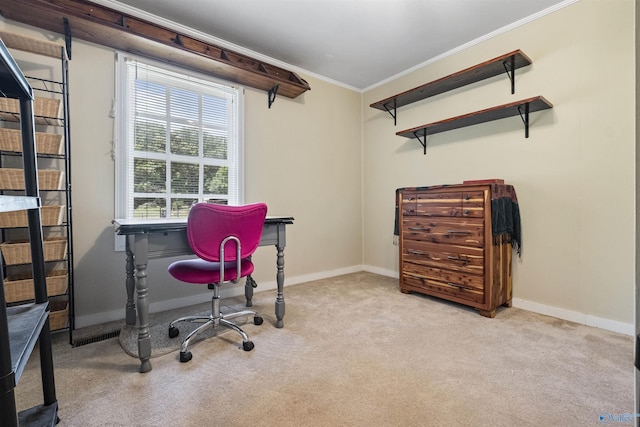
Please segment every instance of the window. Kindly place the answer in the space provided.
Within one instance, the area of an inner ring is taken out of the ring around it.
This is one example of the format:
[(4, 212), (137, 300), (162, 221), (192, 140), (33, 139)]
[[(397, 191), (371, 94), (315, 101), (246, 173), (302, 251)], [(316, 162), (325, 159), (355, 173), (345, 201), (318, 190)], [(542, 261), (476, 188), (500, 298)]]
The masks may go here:
[(242, 204), (242, 179), (241, 88), (221, 84), (192, 73), (118, 53), (116, 68), (116, 139), (115, 143), (116, 177), (116, 218), (175, 218), (186, 217), (191, 205), (202, 200), (233, 205)]

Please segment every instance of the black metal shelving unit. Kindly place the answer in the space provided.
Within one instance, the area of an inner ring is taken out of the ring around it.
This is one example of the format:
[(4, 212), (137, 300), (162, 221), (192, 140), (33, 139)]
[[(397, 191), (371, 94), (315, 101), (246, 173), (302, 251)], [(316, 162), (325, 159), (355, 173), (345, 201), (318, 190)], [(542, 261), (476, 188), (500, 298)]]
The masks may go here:
[[(25, 188), (26, 196), (0, 196), (0, 211), (27, 210), (28, 224), (35, 298), (35, 302), (7, 308), (4, 293), (4, 283), (0, 274), (0, 284), (2, 288), (0, 295), (0, 425), (9, 427), (18, 425), (53, 426), (58, 422), (50, 328), (48, 300), (46, 286), (44, 256), (37, 173), (33, 105), (34, 98), (32, 89), (3, 42), (0, 39), (0, 96), (19, 99)], [(14, 389), (36, 344), (38, 342), (43, 394), (43, 404), (17, 413)]]
[[(0, 38), (10, 50), (17, 50), (60, 61), (60, 79), (54, 80), (25, 76), (32, 89), (36, 102), (41, 95), (61, 102), (60, 114), (42, 114), (37, 111), (34, 117), (36, 126), (49, 133), (49, 129), (60, 129), (50, 134), (62, 135), (62, 146), (59, 153), (46, 153), (36, 150), (36, 155), (43, 163), (54, 164), (54, 168), (63, 171), (62, 187), (56, 189), (40, 186), (42, 205), (64, 204), (64, 221), (55, 225), (43, 223), (45, 239), (50, 236), (59, 236), (66, 237), (66, 249), (64, 258), (56, 259), (46, 259), (48, 274), (58, 274), (66, 270), (66, 290), (64, 294), (50, 295), (52, 310), (59, 306), (66, 307), (66, 312), (55, 311), (52, 317), (52, 331), (68, 329), (69, 335), (69, 343), (73, 344), (73, 332), (75, 328), (74, 297), (72, 205), (71, 188), (71, 144), (69, 104), (69, 60), (65, 46), (45, 41), (25, 37), (17, 34), (0, 31)], [(15, 112), (0, 111), (0, 119), (7, 122), (18, 122), (21, 116)], [(22, 156), (22, 152), (5, 151), (0, 151), (0, 167), (8, 157)], [(3, 242), (7, 235), (21, 237), (25, 230), (2, 229)], [(9, 268), (12, 272), (24, 270), (27, 265), (4, 266), (5, 273)], [(55, 65), (52, 60), (46, 65)], [(9, 191), (4, 191), (4, 193), (16, 193)]]

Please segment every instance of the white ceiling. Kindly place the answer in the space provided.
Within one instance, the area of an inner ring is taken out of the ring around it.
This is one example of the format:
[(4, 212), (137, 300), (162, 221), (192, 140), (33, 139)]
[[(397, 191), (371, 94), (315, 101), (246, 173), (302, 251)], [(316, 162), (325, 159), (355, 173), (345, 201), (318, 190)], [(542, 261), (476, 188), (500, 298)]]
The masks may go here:
[(155, 19), (152, 15), (211, 36), (216, 39), (237, 46), (278, 61), (296, 68), (356, 89), (366, 89), (421, 64), (490, 36), (502, 30), (555, 10), (577, 0), (116, 0), (94, 0), (95, 2), (147, 20)]

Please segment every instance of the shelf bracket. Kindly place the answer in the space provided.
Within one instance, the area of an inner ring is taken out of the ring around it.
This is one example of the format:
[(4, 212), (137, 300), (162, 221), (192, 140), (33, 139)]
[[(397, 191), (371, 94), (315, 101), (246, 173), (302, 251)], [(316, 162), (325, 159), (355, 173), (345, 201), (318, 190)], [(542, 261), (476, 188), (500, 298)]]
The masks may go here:
[(67, 54), (68, 59), (71, 60), (71, 44), (72, 40), (71, 33), (70, 25), (68, 19), (67, 17), (63, 18), (64, 24), (65, 38), (65, 42)]
[(523, 112), (522, 106), (518, 106), (518, 111), (525, 126), (525, 138), (529, 138), (529, 102), (527, 102), (524, 106), (524, 110)]
[(397, 108), (396, 103), (396, 98), (394, 98), (393, 101), (393, 110), (390, 109), (387, 105), (388, 104), (383, 104), (384, 107), (387, 112), (393, 117), (394, 121), (394, 127), (397, 123), (397, 118), (396, 120), (397, 111), (396, 113)]
[(419, 135), (418, 130), (414, 131), (413, 134), (418, 141), (420, 142), (424, 149), (423, 154), (426, 155), (427, 141), (427, 130), (425, 127), (423, 130), (422, 128), (423, 134), (422, 133), (422, 138), (421, 140), (421, 135)]
[(515, 56), (511, 55), (509, 60), (507, 61), (503, 61), (503, 66), (511, 82), (511, 94), (515, 94)]
[(271, 106), (275, 100), (277, 92), (279, 88), (279, 86), (277, 83), (275, 86), (271, 88), (268, 92), (268, 108), (271, 108)]

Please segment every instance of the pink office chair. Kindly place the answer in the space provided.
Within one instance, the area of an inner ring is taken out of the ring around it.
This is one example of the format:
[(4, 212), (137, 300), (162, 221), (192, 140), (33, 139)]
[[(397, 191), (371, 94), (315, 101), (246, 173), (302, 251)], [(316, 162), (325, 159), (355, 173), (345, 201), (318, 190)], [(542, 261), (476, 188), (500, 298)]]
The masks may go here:
[(212, 313), (208, 316), (192, 316), (179, 318), (169, 324), (169, 338), (178, 337), (179, 331), (174, 324), (184, 321), (204, 323), (189, 334), (182, 343), (180, 354), (180, 362), (187, 362), (193, 358), (188, 348), (191, 341), (195, 336), (212, 327), (225, 326), (238, 332), (243, 337), (243, 349), (250, 352), (255, 346), (243, 330), (229, 320), (240, 316), (254, 315), (254, 325), (262, 325), (263, 319), (254, 311), (247, 310), (224, 315), (220, 313), (220, 300), (219, 285), (226, 282), (236, 283), (243, 277), (249, 276), (255, 268), (250, 258), (257, 248), (260, 241), (267, 210), (267, 206), (262, 203), (240, 206), (231, 206), (209, 203), (197, 203), (190, 210), (187, 223), (187, 237), (192, 250), (198, 258), (176, 261), (169, 266), (168, 271), (175, 278), (183, 282), (199, 284), (205, 284), (214, 291), (212, 299)]

